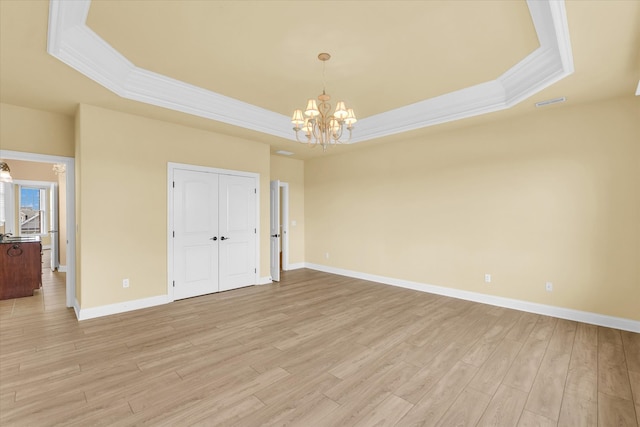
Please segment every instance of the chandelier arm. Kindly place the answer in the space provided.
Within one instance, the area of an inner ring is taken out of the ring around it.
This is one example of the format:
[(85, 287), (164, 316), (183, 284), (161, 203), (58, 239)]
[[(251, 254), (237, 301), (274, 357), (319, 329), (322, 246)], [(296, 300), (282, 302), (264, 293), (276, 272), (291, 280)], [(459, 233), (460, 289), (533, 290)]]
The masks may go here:
[(296, 135), (296, 139), (298, 142), (307, 144), (312, 143), (311, 137), (307, 135), (307, 140), (301, 140), (299, 137), (299, 131), (302, 129), (298, 129), (294, 128), (293, 130), (294, 130)]
[(299, 135), (299, 130), (294, 128), (295, 133), (296, 137), (296, 140), (301, 143), (306, 143), (306, 141), (304, 141), (300, 140)]
[(336, 143), (342, 143), (342, 141), (341, 140), (344, 128), (343, 122), (340, 122), (339, 132), (337, 132), (335, 137), (334, 139)]
[[(340, 132), (338, 137), (335, 139), (336, 143), (343, 144), (349, 143), (351, 139), (352, 135), (352, 127), (346, 126), (342, 123), (340, 128)], [(348, 137), (346, 140), (342, 140), (342, 137), (344, 132), (345, 126), (349, 133)]]

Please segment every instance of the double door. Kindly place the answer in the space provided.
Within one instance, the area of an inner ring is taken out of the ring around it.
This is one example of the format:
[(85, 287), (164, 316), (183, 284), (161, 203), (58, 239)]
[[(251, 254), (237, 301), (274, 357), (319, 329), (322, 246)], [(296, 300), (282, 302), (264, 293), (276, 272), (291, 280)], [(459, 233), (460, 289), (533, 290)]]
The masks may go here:
[(180, 169), (175, 169), (173, 179), (173, 231), (174, 299), (182, 299), (252, 285), (256, 283), (256, 211), (257, 207), (256, 178)]

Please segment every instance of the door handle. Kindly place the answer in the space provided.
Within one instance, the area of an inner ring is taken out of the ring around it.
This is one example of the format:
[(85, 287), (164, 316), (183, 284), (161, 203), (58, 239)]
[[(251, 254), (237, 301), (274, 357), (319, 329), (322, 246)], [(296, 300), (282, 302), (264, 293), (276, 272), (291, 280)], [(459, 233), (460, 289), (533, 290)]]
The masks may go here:
[(215, 236), (209, 239), (210, 240), (217, 241), (218, 237), (217, 239), (217, 236)]
[(221, 236), (220, 240), (226, 240), (230, 239), (230, 237)]
[(276, 238), (281, 236), (279, 235), (281, 234), (273, 234), (275, 235), (271, 235), (271, 237), (276, 237)]

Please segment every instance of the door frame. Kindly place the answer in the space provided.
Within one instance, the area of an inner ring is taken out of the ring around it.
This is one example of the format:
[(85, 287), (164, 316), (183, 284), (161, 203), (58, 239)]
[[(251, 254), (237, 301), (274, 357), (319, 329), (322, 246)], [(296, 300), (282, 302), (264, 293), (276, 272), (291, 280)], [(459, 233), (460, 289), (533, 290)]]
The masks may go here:
[(65, 208), (67, 217), (66, 221), (67, 235), (67, 246), (66, 251), (67, 259), (66, 282), (66, 306), (74, 308), (77, 318), (80, 310), (79, 303), (76, 298), (76, 214), (75, 210), (76, 200), (75, 175), (75, 158), (69, 157), (5, 150), (0, 150), (0, 158), (7, 160), (18, 160), (43, 163), (63, 164), (66, 166), (65, 177), (65, 182), (67, 195)]
[(260, 174), (258, 173), (240, 171), (216, 168), (187, 164), (168, 162), (167, 165), (167, 294), (169, 303), (175, 301), (173, 284), (174, 278), (174, 267), (173, 263), (174, 259), (173, 228), (174, 221), (173, 202), (173, 179), (175, 170), (179, 169), (197, 172), (201, 172), (250, 177), (255, 179), (256, 191), (256, 223), (255, 258), (256, 270), (254, 280), (254, 284), (258, 284), (260, 275)]
[(280, 181), (281, 196), (280, 199), (280, 215), (282, 219), (281, 227), (282, 229), (281, 236), (282, 264), (281, 269), (286, 272), (289, 268), (289, 196), (289, 184), (285, 182)]

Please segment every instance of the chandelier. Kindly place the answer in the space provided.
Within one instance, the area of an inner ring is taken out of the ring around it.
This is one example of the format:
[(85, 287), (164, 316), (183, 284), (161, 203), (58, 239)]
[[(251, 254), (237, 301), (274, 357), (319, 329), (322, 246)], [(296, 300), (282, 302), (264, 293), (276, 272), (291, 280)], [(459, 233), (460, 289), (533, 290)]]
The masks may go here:
[[(324, 72), (325, 63), (332, 57), (327, 53), (319, 53), (318, 58), (323, 64), (323, 91), (318, 97), (319, 104), (315, 99), (309, 99), (305, 111), (298, 109), (294, 111), (292, 118), (293, 129), (296, 134), (296, 138), (299, 142), (307, 143), (313, 147), (320, 145), (325, 152), (328, 146), (348, 142), (351, 138), (353, 124), (357, 121), (353, 109), (347, 109), (343, 100), (337, 103), (334, 113), (330, 115), (332, 105), (329, 103), (330, 97), (325, 91)], [(307, 140), (301, 140), (299, 136), (300, 131), (304, 132)], [(345, 134), (345, 130), (348, 131), (348, 138), (343, 140), (343, 134)]]

